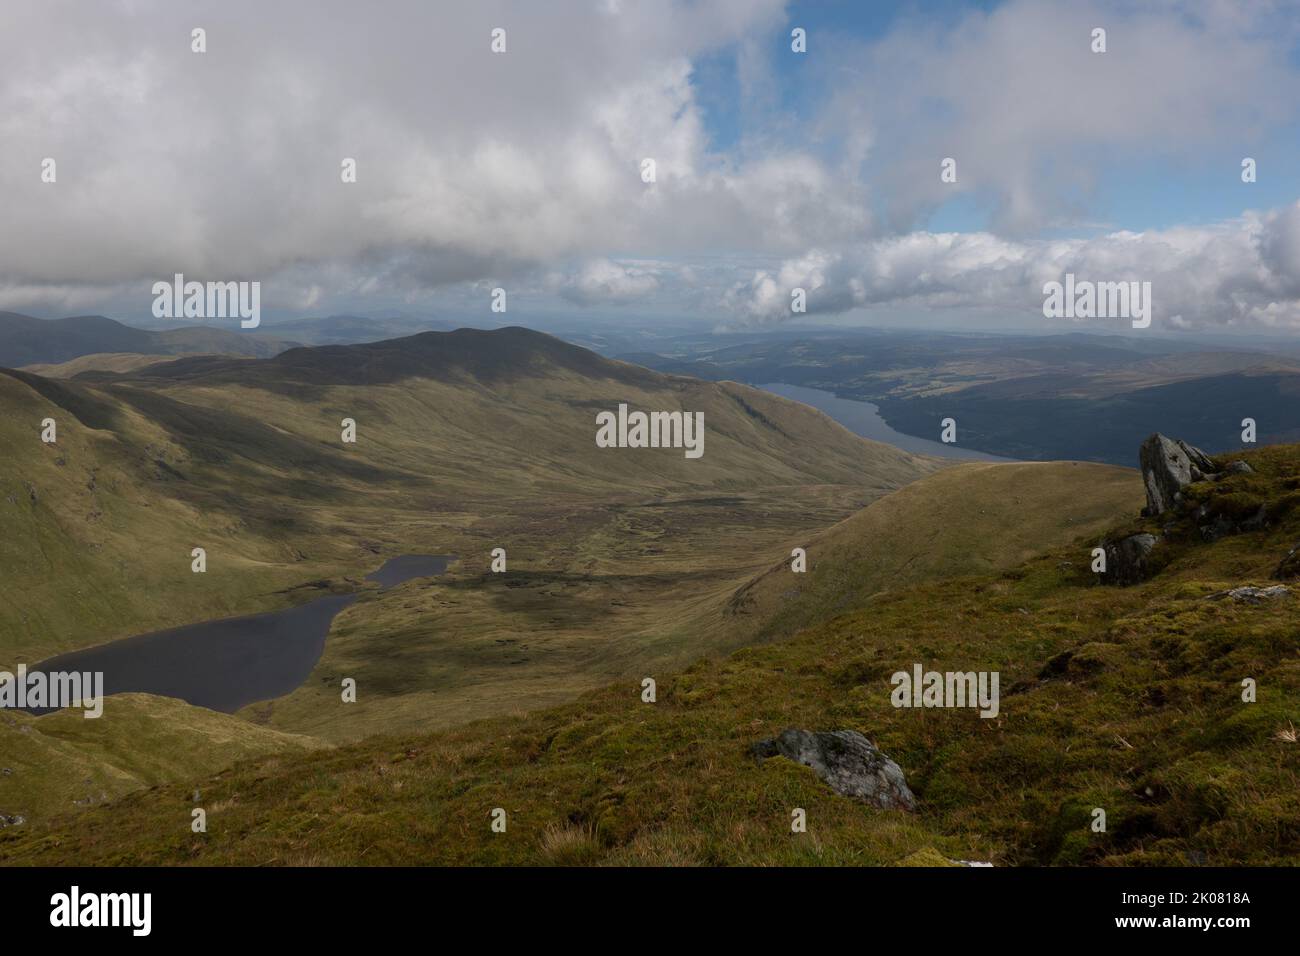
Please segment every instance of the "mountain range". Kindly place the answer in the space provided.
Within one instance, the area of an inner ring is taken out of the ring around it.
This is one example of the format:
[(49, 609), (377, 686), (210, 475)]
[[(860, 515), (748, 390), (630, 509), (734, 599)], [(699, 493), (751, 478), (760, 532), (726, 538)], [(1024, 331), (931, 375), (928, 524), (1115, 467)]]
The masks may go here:
[(259, 334), (250, 334), (209, 327), (187, 327), (158, 331), (139, 329), (102, 316), (83, 316), (46, 320), (11, 312), (0, 312), (0, 366), (13, 368), (39, 364), (55, 365), (90, 355), (176, 355), (188, 353), (221, 353), (254, 357), (271, 356), (289, 346), (288, 342)]
[(889, 426), (906, 434), (937, 440), (943, 419), (954, 419), (960, 446), (1015, 459), (1043, 460), (1073, 459), (1132, 465), (1137, 445), (1152, 431), (1171, 431), (1215, 453), (1243, 447), (1243, 419), (1254, 419), (1257, 443), (1300, 441), (1300, 355), (1281, 349), (1235, 347), (1189, 339), (1092, 334), (1030, 335), (858, 330), (849, 332), (783, 332), (746, 337), (732, 345), (687, 336), (658, 352), (614, 352), (627, 360), (669, 372), (758, 384), (781, 383), (822, 389), (838, 397), (873, 403)]
[[(98, 721), (69, 713), (0, 715), (0, 863), (577, 863), (1114, 864), (1284, 861), (1299, 852), (1296, 833), (1259, 822), (1299, 819), (1292, 702), (1300, 689), (1289, 635), (1288, 584), (1258, 602), (1223, 595), (1265, 587), (1299, 536), (1296, 446), (1253, 448), (1177, 515), (1142, 518), (1143, 480), (1135, 470), (1096, 462), (949, 463), (858, 438), (816, 410), (746, 385), (655, 371), (519, 327), (426, 333), (364, 344), (287, 348), (272, 356), (182, 355), (127, 368), (88, 367), (65, 379), (13, 368), (0, 377), (0, 669), (170, 626), (300, 605), (326, 593), (357, 596), (335, 619), (318, 661), (298, 690), (227, 715), (143, 693), (109, 698)], [(861, 733), (896, 761), (917, 801), (910, 811), (869, 809), (788, 759), (754, 760), (754, 747), (790, 728)], [(1002, 673), (1000, 714), (891, 707), (890, 674), (913, 668)], [(618, 407), (703, 413), (708, 442), (699, 460), (667, 448), (598, 448), (595, 416)], [(1152, 574), (1129, 588), (1103, 583), (1090, 569), (1098, 543), (1143, 534), (1169, 542)], [(454, 554), (448, 573), (381, 589), (364, 578), (387, 558), (406, 554)], [(1200, 509), (1238, 517), (1232, 534), (1207, 538), (1196, 527)], [(790, 840), (790, 806), (806, 810), (816, 840)], [(206, 835), (188, 828), (195, 791), (210, 817)], [(1242, 674), (1266, 690), (1255, 705), (1240, 700)], [(1105, 806), (1112, 826), (1100, 836), (1089, 827), (1093, 807)], [(499, 806), (511, 822), (501, 839), (486, 824)], [(206, 572), (192, 572), (193, 547), (206, 548)], [(345, 676), (359, 689), (355, 703), (339, 695)], [(40, 440), (46, 419), (57, 423), (57, 441)]]

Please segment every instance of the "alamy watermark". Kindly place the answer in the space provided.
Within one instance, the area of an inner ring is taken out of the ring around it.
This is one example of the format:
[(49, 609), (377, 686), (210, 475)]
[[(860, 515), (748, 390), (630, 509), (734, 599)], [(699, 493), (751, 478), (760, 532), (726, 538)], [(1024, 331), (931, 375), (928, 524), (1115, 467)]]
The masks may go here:
[(0, 709), (6, 708), (33, 711), (43, 711), (70, 708), (85, 708), (84, 718), (89, 719), (99, 718), (103, 712), (103, 672), (28, 671), (27, 665), (19, 664), (15, 673), (0, 670)]
[(1077, 280), (1073, 273), (1066, 273), (1064, 283), (1053, 281), (1045, 283), (1042, 290), (1044, 296), (1043, 315), (1048, 318), (1131, 318), (1133, 328), (1148, 328), (1151, 323), (1152, 291), (1150, 281), (1095, 282), (1088, 280)]
[(153, 284), (151, 293), (155, 296), (151, 313), (157, 318), (216, 318), (239, 317), (241, 328), (250, 329), (260, 326), (260, 281), (201, 282), (193, 281), (186, 282), (182, 273), (176, 273), (172, 282), (159, 281)]
[(597, 447), (640, 448), (683, 448), (687, 459), (699, 459), (704, 451), (704, 435), (703, 412), (650, 412), (634, 411), (629, 413), (627, 404), (620, 402), (617, 413), (603, 410), (596, 415), (596, 423), (599, 427), (595, 438)]
[(152, 894), (147, 892), (115, 893), (83, 893), (77, 885), (73, 885), (68, 893), (55, 893), (50, 900), (51, 907), (50, 926), (61, 928), (92, 927), (128, 927), (135, 937), (150, 936)]
[(999, 712), (999, 672), (948, 672), (924, 671), (922, 663), (915, 663), (911, 672), (899, 671), (891, 675), (890, 683), (895, 686), (891, 694), (891, 703), (897, 708), (937, 708), (980, 708), (980, 718), (995, 718)]

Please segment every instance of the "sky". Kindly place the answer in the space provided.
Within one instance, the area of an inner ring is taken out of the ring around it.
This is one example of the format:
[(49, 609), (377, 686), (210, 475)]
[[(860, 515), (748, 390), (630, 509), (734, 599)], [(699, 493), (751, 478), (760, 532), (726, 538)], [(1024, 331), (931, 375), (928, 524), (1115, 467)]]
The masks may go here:
[[(0, 309), (50, 317), (99, 312), (128, 322), (149, 317), (155, 281), (258, 281), (267, 320), (332, 314), (444, 316), (515, 325), (567, 316), (588, 324), (669, 321), (718, 330), (752, 330), (798, 322), (989, 329), (1128, 328), (1127, 320), (1044, 318), (1044, 284), (1064, 278), (1151, 283), (1152, 331), (1274, 336), (1300, 332), (1300, 12), (1293, 2), (880, 2), (745, 0), (571, 0), (473, 3), (207, 0), (5, 0), (0, 18)], [(505, 289), (506, 313), (492, 313), (493, 289)], [(792, 312), (793, 290), (802, 290), (807, 312)], [(1255, 182), (1243, 182), (1242, 162), (1254, 160)], [(355, 160), (356, 182), (341, 175), (345, 160)], [(956, 181), (940, 176), (950, 158)]]

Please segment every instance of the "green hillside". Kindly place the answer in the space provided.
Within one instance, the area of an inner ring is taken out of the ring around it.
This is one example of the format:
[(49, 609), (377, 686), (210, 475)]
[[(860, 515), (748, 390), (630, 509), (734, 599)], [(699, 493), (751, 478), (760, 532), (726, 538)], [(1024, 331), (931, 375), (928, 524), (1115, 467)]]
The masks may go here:
[[(340, 616), (316, 671), (299, 692), (246, 710), (247, 747), (213, 749), (214, 763), (163, 763), (153, 775), (125, 773), (108, 745), (95, 744), (58, 763), (73, 770), (15, 776), (1, 812), (104, 795), (214, 769), (288, 732), (346, 741), (379, 731), (441, 726), (558, 703), (614, 679), (741, 645), (746, 637), (718, 612), (733, 590), (788, 546), (939, 464), (859, 439), (814, 410), (742, 386), (697, 383), (610, 361), (534, 332), (510, 330), (426, 334), (396, 343), (295, 351), (267, 361), (207, 357), (81, 373), (77, 380), (55, 380), (21, 371), (0, 372), (0, 443), (12, 453), (0, 460), (0, 668), (166, 626), (288, 606), (330, 590), (362, 590), (361, 599)], [(705, 456), (692, 462), (675, 449), (597, 449), (594, 411), (621, 401), (646, 409), (694, 409), (706, 414)], [(361, 580), (391, 555), (460, 554), (448, 577), (381, 591)], [(175, 738), (112, 707), (83, 731), (132, 739), (140, 755), (173, 749)], [(165, 712), (184, 726), (205, 726), (209, 713), (170, 701)], [(359, 681), (359, 703), (344, 706), (337, 691), (340, 672)], [(358, 421), (358, 444), (342, 444), (338, 423), (346, 416)], [(509, 572), (488, 574), (490, 551), (507, 548)], [(56, 419), (59, 439), (50, 446), (38, 438), (44, 418)], [(207, 573), (190, 572), (190, 550), (207, 548)]]
[[(268, 361), (193, 358), (128, 372), (57, 381), (22, 372), (0, 372), (0, 441), (13, 452), (0, 461), (0, 618), (0, 665), (169, 625), (283, 606), (308, 596), (299, 586), (320, 580), (347, 589), (388, 556), (402, 553), (458, 553), (477, 575), (494, 546), (507, 546), (511, 569), (543, 569), (587, 576), (699, 573), (716, 561), (737, 577), (759, 567), (761, 548), (836, 521), (868, 501), (936, 468), (937, 464), (852, 435), (816, 411), (742, 386), (694, 382), (612, 362), (537, 333), (508, 328), (494, 332), (427, 333), (394, 343), (293, 350)], [(706, 454), (694, 461), (673, 449), (597, 449), (594, 412), (621, 401), (643, 408), (703, 411), (706, 419)], [(190, 551), (198, 545), (208, 550), (208, 573), (191, 574)], [(40, 423), (49, 416), (58, 422), (58, 444), (40, 443)], [(340, 421), (347, 416), (359, 423), (356, 445), (340, 442)], [(668, 526), (691, 523), (697, 534), (667, 539)], [(716, 538), (731, 536), (726, 556)]]
[(86, 372), (130, 372), (151, 365), (174, 360), (174, 356), (162, 356), (154, 354), (108, 352), (85, 355), (63, 362), (51, 364), (34, 364), (23, 366), (21, 370), (49, 378), (74, 378)]
[(1000, 569), (1021, 563), (1044, 550), (1106, 531), (1118, 513), (1139, 510), (1144, 497), (1140, 475), (1131, 469), (1089, 463), (1053, 462), (1045, 463), (963, 463), (924, 478), (881, 499), (804, 543), (809, 565), (805, 574), (793, 575), (789, 557), (737, 591), (728, 608), (731, 614), (760, 621), (763, 636), (783, 636), (827, 617), (866, 605), (878, 592), (919, 581)]
[(97, 719), (85, 719), (80, 711), (63, 711), (37, 718), (20, 711), (0, 713), (0, 814), (21, 816), (33, 823), (106, 802), (133, 790), (181, 780), (200, 779), (237, 761), (253, 757), (317, 749), (324, 745), (305, 737), (282, 734), (176, 700), (139, 694), (113, 696), (109, 712)]
[[(940, 858), (986, 860), (1001, 864), (1271, 864), (1300, 862), (1300, 755), (1295, 736), (1300, 688), (1293, 595), (1252, 602), (1221, 596), (1230, 586), (1265, 584), (1300, 536), (1300, 515), (1288, 506), (1300, 481), (1300, 446), (1265, 448), (1246, 456), (1257, 473), (1230, 477), (1191, 496), (1221, 509), (1244, 496), (1263, 502), (1269, 517), (1264, 528), (1205, 542), (1188, 533), (1191, 515), (1168, 519), (1170, 558), (1153, 579), (1129, 588), (1100, 585), (1088, 569), (1093, 532), (1004, 570), (902, 585), (781, 641), (702, 661), (682, 671), (658, 673), (658, 702), (641, 703), (638, 681), (621, 681), (540, 713), (481, 721), (452, 730), (376, 738), (340, 748), (236, 767), (201, 785), (215, 807), (206, 835), (188, 830), (191, 782), (139, 793), (56, 826), (0, 835), (0, 857), (7, 862), (319, 864), (392, 863), (907, 864)], [(777, 757), (758, 764), (747, 753), (752, 743), (788, 727), (859, 730), (899, 763), (919, 801), (918, 813), (874, 810), (832, 792), (808, 770)], [(999, 716), (985, 721), (969, 710), (893, 708), (889, 675), (916, 663), (933, 670), (998, 670), (1002, 688)], [(808, 833), (790, 833), (790, 812), (807, 810)], [(491, 832), (490, 812), (506, 809), (507, 832)], [(1258, 702), (1242, 702), (1242, 679), (1257, 681)], [(1106, 832), (1090, 829), (1095, 807), (1107, 811)], [(1116, 527), (1133, 527), (1132, 511), (1115, 514)]]
[(0, 312), (0, 367), (14, 368), (31, 365), (64, 363), (79, 357), (113, 353), (133, 353), (155, 355), (176, 355), (201, 352), (256, 357), (272, 356), (296, 344), (264, 333), (243, 332), (215, 326), (184, 326), (157, 331), (135, 328), (102, 316), (81, 316), (47, 320), (10, 312)]
[[(0, 373), (0, 444), (9, 452), (0, 462), (0, 666), (33, 663), (51, 654), (173, 624), (288, 604), (293, 599), (286, 589), (335, 572), (350, 550), (322, 535), (312, 558), (300, 558), (291, 538), (292, 526), (270, 501), (239, 497), (223, 500), (222, 488), (238, 487), (241, 475), (232, 473), (218, 483), (196, 473), (176, 433), (107, 393), (16, 372)], [(192, 574), (190, 552), (199, 545), (210, 553), (207, 574)], [(58, 427), (57, 444), (40, 442), (41, 421), (54, 417)]]

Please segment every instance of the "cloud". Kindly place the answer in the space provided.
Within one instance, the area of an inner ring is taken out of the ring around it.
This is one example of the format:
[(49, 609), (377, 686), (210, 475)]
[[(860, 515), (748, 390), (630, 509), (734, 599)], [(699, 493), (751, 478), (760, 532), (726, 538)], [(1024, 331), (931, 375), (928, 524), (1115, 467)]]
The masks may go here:
[[(703, 247), (749, 235), (786, 252), (789, 218), (833, 189), (832, 176), (798, 150), (742, 165), (710, 152), (691, 82), (692, 60), (780, 22), (778, 0), (601, 4), (596, 2), (435, 4), (413, 0), (387, 3), (383, 13), (343, 0), (298, 0), (270, 6), (234, 3), (175, 4), (161, 0), (90, 4), (53, 1), (39, 5), (7, 4), (0, 8), (0, 192), (6, 199), (0, 282), (25, 288), (135, 284), (179, 271), (202, 278), (266, 279), (311, 265), (358, 271), (399, 290), (506, 276), (578, 256), (601, 256), (616, 248)], [(638, 164), (647, 156), (657, 161), (658, 182), (642, 183)], [(207, 29), (207, 53), (190, 52), (190, 30)], [(490, 30), (507, 29), (507, 53), (490, 52)], [(57, 184), (39, 181), (43, 157), (57, 161)], [(343, 158), (357, 160), (357, 183), (340, 182)]]
[[(1197, 161), (1294, 120), (1299, 95), (1290, 4), (1200, 5), (1011, 0), (991, 10), (900, 19), (873, 41), (816, 30), (796, 72), (787, 69), (789, 21), (782, 0), (572, 0), (451, 4), (390, 0), (382, 15), (349, 0), (81, 2), (0, 4), (0, 198), (0, 308), (147, 314), (153, 281), (181, 272), (191, 279), (261, 280), (266, 311), (383, 309), (396, 304), (430, 309), (502, 284), (517, 302), (601, 308), (628, 303), (761, 322), (784, 316), (793, 284), (810, 289), (810, 309), (823, 315), (893, 305), (1034, 309), (1039, 286), (1069, 259), (1093, 269), (1152, 273), (1171, 322), (1291, 324), (1300, 241), (1296, 212), (1284, 209), (1214, 226), (1058, 240), (1041, 237), (1098, 219), (1093, 194), (1143, 163)], [(992, 210), (984, 229), (962, 234), (927, 231), (928, 216), (956, 196)], [(701, 90), (701, 64), (733, 63), (735, 88)], [(939, 183), (939, 159), (958, 159), (958, 184)], [(1108, 29), (1108, 53), (1088, 51), (1093, 26)], [(719, 113), (732, 109), (735, 129), (715, 142)], [(58, 183), (40, 182), (42, 158), (58, 161)], [(207, 29), (207, 53), (190, 52), (190, 30)], [(492, 28), (507, 30), (507, 53), (490, 52)], [(357, 160), (357, 183), (340, 182), (343, 158)], [(642, 159), (655, 159), (655, 182), (641, 181)]]
[(791, 318), (791, 289), (806, 290), (808, 315), (835, 315), (858, 309), (990, 310), (1027, 316), (1041, 313), (1044, 284), (1072, 272), (1080, 281), (1151, 281), (1155, 324), (1175, 328), (1218, 326), (1300, 328), (1300, 208), (1298, 204), (1205, 227), (1180, 227), (1142, 232), (1117, 232), (1086, 239), (1008, 240), (986, 232), (964, 234), (916, 232), (834, 251), (814, 250), (734, 283), (720, 297), (720, 305), (741, 323), (764, 324)]
[(587, 262), (577, 273), (561, 279), (556, 285), (558, 292), (565, 300), (583, 306), (620, 304), (645, 298), (660, 289), (660, 281), (655, 272), (641, 267), (623, 265), (603, 258)]
[[(882, 39), (868, 43), (841, 40), (829, 51), (824, 68), (838, 93), (826, 103), (823, 127), (862, 126), (873, 130), (875, 145), (863, 165), (885, 202), (889, 227), (906, 232), (954, 195), (971, 195), (992, 205), (991, 231), (1006, 235), (1027, 235), (1048, 226), (1085, 220), (1102, 177), (1118, 166), (1164, 165), (1169, 171), (1225, 153), (1229, 170), (1271, 129), (1293, 122), (1300, 87), (1292, 56), (1299, 21), (1292, 3), (1249, 5), (1012, 0), (995, 9), (906, 20)], [(957, 160), (957, 183), (942, 183), (939, 162), (948, 156)], [(1091, 51), (1093, 28), (1106, 29), (1106, 53)]]

